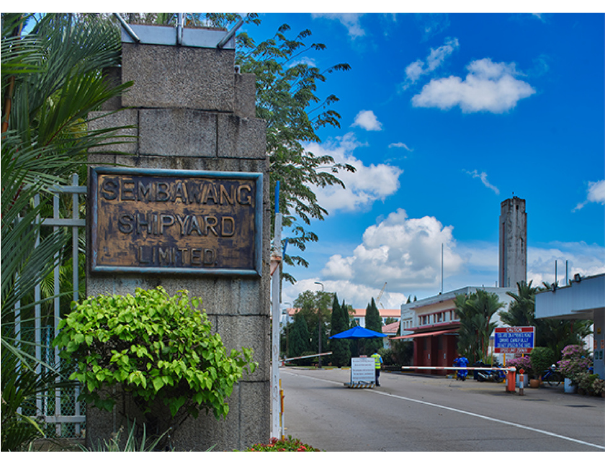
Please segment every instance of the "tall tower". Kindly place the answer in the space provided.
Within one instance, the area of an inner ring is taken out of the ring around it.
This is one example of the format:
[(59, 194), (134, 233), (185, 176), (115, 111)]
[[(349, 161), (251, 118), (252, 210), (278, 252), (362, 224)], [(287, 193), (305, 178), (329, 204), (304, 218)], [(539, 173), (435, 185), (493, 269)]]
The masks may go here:
[(499, 287), (515, 287), (516, 283), (527, 280), (527, 215), (525, 209), (525, 200), (514, 196), (506, 200), (501, 203), (501, 212), (499, 220), (500, 229), (499, 238)]

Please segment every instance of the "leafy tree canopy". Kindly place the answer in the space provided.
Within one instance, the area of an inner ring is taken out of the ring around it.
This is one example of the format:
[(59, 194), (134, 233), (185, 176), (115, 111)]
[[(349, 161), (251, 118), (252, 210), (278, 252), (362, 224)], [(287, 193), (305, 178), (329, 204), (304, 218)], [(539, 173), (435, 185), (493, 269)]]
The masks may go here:
[[(318, 87), (327, 81), (328, 74), (351, 70), (348, 63), (337, 63), (322, 70), (299, 59), (310, 53), (319, 53), (327, 48), (325, 44), (310, 41), (313, 33), (308, 29), (290, 35), (290, 25), (283, 24), (272, 37), (258, 42), (247, 31), (237, 34), (236, 61), (242, 72), (256, 74), (256, 109), (257, 117), (264, 119), (267, 125), (266, 148), (270, 163), (270, 188), (273, 193), (276, 183), (280, 181), (279, 211), (283, 214), (283, 228), (289, 230), (288, 245), (302, 251), (306, 250), (306, 243), (318, 241), (318, 236), (307, 228), (313, 220), (323, 220), (329, 212), (318, 203), (313, 189), (336, 185), (346, 188), (338, 174), (341, 170), (354, 172), (353, 165), (338, 163), (329, 155), (312, 153), (305, 149), (305, 142), (322, 142), (316, 131), (327, 126), (340, 128), (340, 114), (332, 108), (340, 100), (332, 93), (326, 94)], [(242, 18), (238, 13), (217, 13), (195, 14), (188, 13), (183, 16), (185, 26), (209, 26), (230, 28)], [(127, 19), (132, 22), (166, 24), (176, 24), (177, 13), (157, 14), (127, 14)], [(284, 261), (287, 265), (308, 267), (308, 263), (302, 256), (286, 254)], [(258, 25), (261, 21), (257, 14), (252, 13), (243, 18), (245, 24)], [(292, 283), (296, 280), (290, 273), (282, 272), (282, 277)], [(276, 208), (272, 208), (272, 225)]]
[(487, 292), (483, 290), (477, 290), (477, 292), (469, 295), (462, 294), (457, 296), (455, 300), (456, 312), (459, 318), (461, 326), (459, 330), (458, 343), (458, 352), (462, 355), (468, 358), (471, 363), (483, 360), (488, 356), (489, 339), (497, 324), (492, 318), (497, 311), (504, 306), (504, 303), (500, 302), (496, 294)]
[(506, 293), (514, 299), (509, 306), (508, 310), (499, 312), (501, 321), (510, 326), (534, 326), (536, 330), (535, 347), (547, 347), (559, 358), (564, 347), (568, 345), (582, 344), (582, 339), (591, 333), (590, 327), (592, 323), (590, 320), (537, 319), (535, 317), (535, 296), (538, 292), (552, 288), (549, 283), (543, 283), (543, 286), (532, 286), (532, 280), (528, 283), (524, 282), (517, 283), (517, 293), (510, 292)]
[[(365, 322), (365, 328), (377, 332), (382, 332), (382, 319), (380, 316), (379, 311), (376, 305), (374, 298), (372, 298), (366, 309)], [(383, 340), (380, 338), (364, 339), (365, 354), (370, 355), (379, 349), (383, 347)]]

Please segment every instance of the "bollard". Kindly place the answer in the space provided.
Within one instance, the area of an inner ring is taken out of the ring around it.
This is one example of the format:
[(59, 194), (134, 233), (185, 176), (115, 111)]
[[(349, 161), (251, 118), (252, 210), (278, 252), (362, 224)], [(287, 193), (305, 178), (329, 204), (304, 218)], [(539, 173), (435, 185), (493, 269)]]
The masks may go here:
[(523, 386), (524, 382), (524, 378), (523, 373), (524, 375), (524, 370), (521, 368), (519, 371), (520, 378), (519, 389), (519, 395), (522, 396), (524, 395), (524, 388)]
[(515, 391), (515, 375), (516, 369), (513, 367), (507, 371), (507, 379), (506, 392), (509, 392), (514, 393)]

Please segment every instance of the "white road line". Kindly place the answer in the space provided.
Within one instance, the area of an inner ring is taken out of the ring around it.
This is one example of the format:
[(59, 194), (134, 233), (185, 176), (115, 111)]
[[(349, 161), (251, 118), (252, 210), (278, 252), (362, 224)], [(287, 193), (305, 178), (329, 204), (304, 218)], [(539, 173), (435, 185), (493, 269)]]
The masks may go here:
[[(498, 419), (458, 409), (446, 406), (401, 396), (387, 393), (382, 391), (368, 390), (367, 392), (400, 399), (407, 401), (426, 405), (472, 416), (486, 420), (535, 432), (554, 437), (585, 445), (605, 450), (604, 446), (583, 441), (573, 438), (561, 435), (547, 431), (531, 427), (520, 424)], [(287, 373), (293, 376), (299, 376), (333, 384), (342, 385), (343, 383), (336, 382), (299, 374)]]

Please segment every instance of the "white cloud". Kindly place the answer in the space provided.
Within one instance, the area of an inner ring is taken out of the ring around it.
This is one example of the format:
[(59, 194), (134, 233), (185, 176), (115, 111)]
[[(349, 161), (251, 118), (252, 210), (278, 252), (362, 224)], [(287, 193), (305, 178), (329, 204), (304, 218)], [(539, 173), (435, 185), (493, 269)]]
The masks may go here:
[(365, 32), (360, 24), (360, 18), (363, 14), (351, 13), (314, 13), (311, 17), (316, 18), (321, 17), (338, 21), (347, 28), (348, 33), (353, 39), (364, 36)]
[(389, 144), (388, 148), (403, 148), (408, 151), (412, 153), (413, 149), (409, 148), (406, 144), (401, 142), (396, 142), (398, 143), (393, 143)]
[(352, 125), (353, 127), (357, 126), (362, 128), (368, 131), (382, 131), (382, 124), (378, 120), (375, 114), (370, 110), (361, 110), (356, 116), (353, 124)]
[[(298, 295), (307, 290), (315, 292), (322, 288), (314, 282), (322, 282), (325, 292), (336, 292), (340, 303), (344, 300), (346, 304), (353, 305), (354, 308), (365, 308), (372, 298), (376, 299), (384, 283), (378, 288), (360, 284), (356, 284), (346, 280), (327, 280), (319, 278), (312, 278), (299, 281), (293, 285), (284, 287), (282, 294), (282, 302), (290, 303), (294, 302)], [(385, 309), (399, 309), (402, 303), (407, 302), (407, 296), (399, 292), (389, 292), (389, 287), (388, 285), (379, 302)]]
[(581, 209), (588, 203), (594, 202), (595, 203), (600, 203), (601, 205), (605, 205), (605, 179), (600, 181), (594, 182), (588, 182), (587, 197), (584, 202), (578, 204), (573, 210), (573, 211)]
[(574, 275), (589, 276), (605, 273), (605, 248), (595, 244), (591, 245), (583, 242), (553, 242), (539, 247), (533, 246), (528, 247), (528, 262), (527, 269), (528, 281), (533, 280), (533, 285), (540, 285), (544, 282), (553, 283), (555, 279), (555, 261), (557, 261), (557, 271), (556, 278), (560, 285), (565, 285), (566, 271), (566, 261), (567, 263), (568, 278), (572, 279)]
[(432, 49), (427, 59), (427, 67), (428, 71), (433, 71), (442, 64), (444, 60), (454, 52), (459, 46), (459, 42), (457, 38), (452, 39), (448, 39), (443, 46), (439, 47), (436, 49)]
[(406, 80), (403, 85), (403, 89), (405, 89), (416, 82), (421, 76), (428, 74), (440, 67), (446, 58), (450, 56), (459, 46), (459, 42), (457, 38), (452, 39), (447, 39), (443, 46), (431, 50), (425, 61), (419, 59), (405, 67)]
[(313, 187), (318, 203), (330, 212), (334, 212), (338, 210), (351, 211), (367, 209), (376, 201), (383, 200), (397, 191), (400, 185), (399, 176), (404, 172), (400, 168), (386, 164), (372, 164), (368, 166), (353, 156), (353, 150), (361, 145), (351, 132), (341, 138), (337, 138), (337, 143), (328, 143), (321, 145), (314, 143), (308, 144), (305, 149), (315, 154), (329, 155), (333, 157), (336, 163), (345, 163), (356, 167), (356, 172), (341, 171), (338, 176), (345, 184), (346, 190), (339, 186), (328, 186), (324, 188)]
[(515, 107), (518, 101), (535, 93), (534, 89), (527, 83), (516, 78), (519, 74), (516, 70), (514, 63), (495, 63), (487, 58), (474, 61), (467, 66), (469, 72), (464, 80), (456, 76), (452, 76), (431, 81), (424, 86), (420, 94), (415, 95), (412, 99), (413, 105), (417, 107), (435, 107), (444, 110), (448, 110), (455, 106), (459, 106), (463, 112), (467, 113), (485, 111), (496, 113), (502, 113)]
[[(327, 255), (325, 265), (320, 275), (284, 287), (283, 301), (292, 301), (304, 290), (320, 290), (314, 282), (321, 281), (328, 292), (337, 292), (340, 300), (344, 299), (356, 308), (365, 307), (372, 297), (376, 298), (386, 281), (387, 285), (381, 301), (386, 308), (397, 308), (406, 301), (409, 295), (416, 296), (420, 299), (437, 295), (441, 288), (441, 244), (444, 244), (444, 292), (471, 286), (498, 287), (498, 242), (478, 242), (458, 243), (453, 236), (451, 226), (445, 227), (434, 217), (409, 219), (404, 210), (399, 210), (377, 225), (367, 228), (361, 244), (352, 247), (352, 253), (345, 253), (339, 246), (339, 254)], [(565, 284), (565, 266), (567, 260), (569, 280), (578, 272), (581, 276), (593, 276), (605, 272), (605, 247), (580, 242), (554, 242), (529, 246), (527, 261), (527, 281), (533, 281), (533, 286), (541, 286), (543, 282), (555, 282), (555, 259), (558, 263), (557, 278), (560, 286)]]
[(322, 276), (326, 279), (338, 281), (348, 280), (353, 284), (380, 288), (387, 281), (391, 290), (399, 290), (402, 294), (409, 290), (431, 288), (436, 289), (440, 286), (441, 266), (441, 248), (444, 243), (444, 274), (450, 275), (460, 270), (463, 264), (463, 258), (454, 251), (455, 247), (451, 226), (444, 227), (435, 217), (409, 218), (404, 209), (398, 209), (378, 224), (368, 227), (364, 233), (362, 243), (356, 247), (351, 256), (332, 255), (322, 270)]
[(408, 65), (405, 69), (406, 77), (408, 81), (412, 83), (416, 81), (425, 73), (424, 69), (424, 63), (422, 60), (418, 60)]
[(317, 67), (317, 63), (316, 63), (315, 59), (307, 57), (303, 57), (300, 59), (292, 62), (288, 64), (288, 68), (292, 68), (300, 64), (306, 65), (310, 67)]
[(487, 174), (484, 172), (479, 173), (477, 170), (469, 171), (464, 170), (466, 173), (470, 175), (474, 178), (479, 178), (484, 185), (488, 188), (492, 190), (499, 196), (500, 192), (498, 188), (489, 183), (487, 179)]

